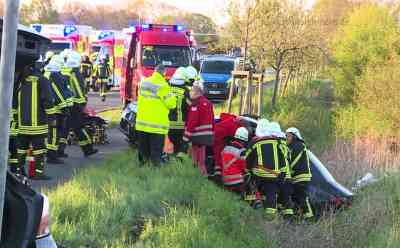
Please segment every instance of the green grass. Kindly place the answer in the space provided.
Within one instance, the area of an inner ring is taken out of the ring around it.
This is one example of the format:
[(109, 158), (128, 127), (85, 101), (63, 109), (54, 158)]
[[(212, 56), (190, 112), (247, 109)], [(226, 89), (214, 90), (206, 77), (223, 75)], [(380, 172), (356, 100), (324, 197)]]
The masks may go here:
[(399, 211), (400, 203), (400, 176), (394, 176), (383, 180), (377, 184), (364, 190), (358, 194), (351, 209), (334, 215), (329, 214), (316, 224), (310, 225), (287, 225), (281, 219), (268, 223), (263, 219), (261, 210), (257, 211), (251, 209), (236, 196), (220, 189), (199, 175), (199, 171), (191, 166), (191, 162), (187, 161), (183, 164), (175, 164), (159, 169), (139, 167), (133, 152), (124, 152), (116, 155), (99, 166), (83, 170), (69, 182), (47, 193), (51, 201), (52, 232), (58, 243), (67, 247), (121, 247), (228, 248), (303, 247), (399, 247), (400, 223)]
[(113, 110), (109, 110), (101, 112), (98, 115), (104, 119), (108, 121), (109, 124), (107, 125), (111, 128), (116, 126), (119, 124), (121, 117), (122, 109), (111, 109)]
[(102, 167), (87, 169), (81, 172), (69, 182), (53, 191), (47, 192), (51, 200), (52, 226), (53, 234), (60, 244), (70, 247), (178, 247), (186, 248), (193, 247), (228, 247), (232, 248), (251, 247), (262, 247), (266, 242), (259, 215), (249, 208), (236, 197), (217, 188), (199, 175), (199, 171), (193, 168), (190, 162), (183, 164), (173, 164), (167, 168), (157, 169), (137, 166), (136, 156), (132, 153), (121, 153), (104, 162)]

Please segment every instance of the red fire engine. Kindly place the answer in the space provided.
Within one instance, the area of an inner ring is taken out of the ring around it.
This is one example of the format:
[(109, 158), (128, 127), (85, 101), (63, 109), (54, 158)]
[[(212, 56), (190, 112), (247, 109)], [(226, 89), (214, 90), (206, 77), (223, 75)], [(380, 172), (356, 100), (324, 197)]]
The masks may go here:
[(194, 44), (193, 39), (190, 32), (186, 31), (183, 26), (178, 25), (143, 24), (124, 30), (129, 35), (126, 40), (125, 53), (123, 64), (125, 69), (125, 74), (120, 86), (120, 92), (122, 99), (125, 104), (137, 100), (137, 92), (139, 83), (143, 78), (151, 76), (156, 66), (160, 64), (164, 65), (167, 69), (167, 77), (171, 77), (178, 67), (191, 65), (192, 61), (191, 56), (191, 49)]

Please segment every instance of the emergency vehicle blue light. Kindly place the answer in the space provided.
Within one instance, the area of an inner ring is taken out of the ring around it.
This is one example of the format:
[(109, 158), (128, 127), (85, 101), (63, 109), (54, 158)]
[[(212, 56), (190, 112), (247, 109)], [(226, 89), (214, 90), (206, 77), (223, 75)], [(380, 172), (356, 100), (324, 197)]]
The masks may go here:
[(66, 37), (77, 31), (77, 30), (76, 26), (70, 25), (66, 25), (64, 28), (64, 37)]
[(174, 25), (174, 31), (178, 31), (179, 32), (184, 31), (184, 29), (185, 29), (183, 25)]
[(142, 24), (141, 27), (143, 31), (146, 31), (150, 29), (150, 24)]
[(38, 24), (33, 24), (35, 25), (32, 25), (33, 30), (34, 29), (39, 33), (40, 33), (42, 29), (42, 25)]
[(133, 33), (137, 32), (136, 31), (136, 28), (134, 26), (130, 26), (132, 27), (129, 27), (129, 31)]
[(100, 40), (108, 38), (112, 36), (113, 34), (113, 32), (109, 31), (103, 31), (98, 35), (98, 39)]

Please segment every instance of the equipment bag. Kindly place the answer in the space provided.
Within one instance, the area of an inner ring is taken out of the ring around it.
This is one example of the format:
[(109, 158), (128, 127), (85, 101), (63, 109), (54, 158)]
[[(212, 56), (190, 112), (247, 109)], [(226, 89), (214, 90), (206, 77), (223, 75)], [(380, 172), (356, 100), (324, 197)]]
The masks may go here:
[(5, 248), (19, 248), (36, 247), (35, 242), (38, 229), (41, 220), (43, 207), (43, 199), (42, 195), (36, 192), (28, 186), (22, 183), (22, 182), (9, 172), (7, 172), (5, 198), (2, 232), (2, 239), (0, 243), (0, 247)]

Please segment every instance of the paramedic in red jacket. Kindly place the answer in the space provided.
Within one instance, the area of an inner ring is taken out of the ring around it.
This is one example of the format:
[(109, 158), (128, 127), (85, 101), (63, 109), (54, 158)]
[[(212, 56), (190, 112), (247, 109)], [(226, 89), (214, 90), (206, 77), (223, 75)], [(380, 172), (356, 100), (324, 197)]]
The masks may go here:
[(205, 156), (206, 146), (212, 146), (214, 139), (214, 116), (213, 107), (212, 103), (205, 98), (202, 91), (201, 87), (197, 85), (194, 85), (190, 93), (191, 101), (192, 102), (188, 109), (187, 118), (185, 126), (185, 130), (183, 138), (185, 142), (192, 142), (192, 157), (194, 165), (198, 165), (203, 176), (207, 176), (207, 172), (205, 162)]
[(213, 148), (214, 160), (214, 176), (221, 176), (221, 171), (222, 159), (221, 154), (226, 144), (226, 139), (235, 135), (236, 130), (242, 126), (240, 122), (236, 116), (225, 113), (220, 114), (220, 122), (215, 125), (214, 133), (215, 135)]
[(226, 146), (222, 152), (222, 177), (224, 186), (229, 190), (240, 193), (243, 191), (244, 176), (246, 168), (246, 161), (245, 156), (248, 143), (249, 134), (248, 130), (244, 127), (239, 127), (236, 131), (234, 136), (231, 142)]

